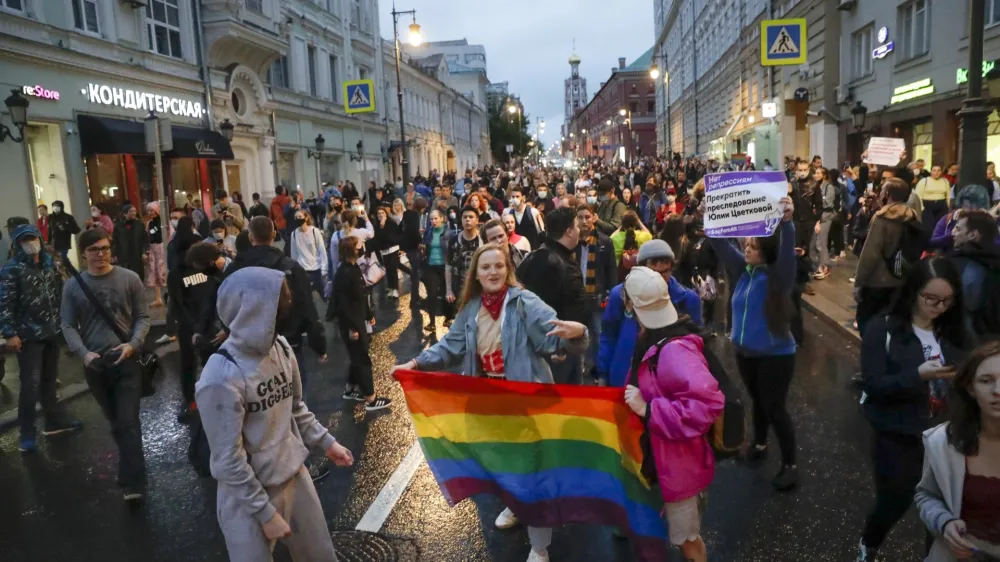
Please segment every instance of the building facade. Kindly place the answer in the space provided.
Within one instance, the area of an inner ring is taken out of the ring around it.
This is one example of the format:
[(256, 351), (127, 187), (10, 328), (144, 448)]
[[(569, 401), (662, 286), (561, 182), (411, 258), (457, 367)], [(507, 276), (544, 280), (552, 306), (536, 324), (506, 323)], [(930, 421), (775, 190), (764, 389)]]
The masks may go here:
[[(724, 161), (749, 156), (759, 167), (766, 160), (779, 167), (784, 157), (818, 154), (833, 162), (838, 154), (837, 124), (850, 113), (836, 105), (836, 85), (839, 79), (840, 60), (838, 0), (654, 0), (655, 60), (661, 72), (657, 84), (657, 149), (660, 154), (675, 153)], [(761, 65), (761, 22), (768, 19), (786, 19), (801, 18), (807, 20), (807, 62), (803, 65), (768, 67)]]
[(656, 110), (654, 81), (650, 75), (652, 48), (627, 67), (625, 58), (619, 58), (617, 68), (612, 69), (611, 75), (589, 102), (572, 117), (565, 134), (568, 151), (576, 157), (614, 159), (629, 161), (656, 153)]
[[(857, 2), (842, 11), (841, 42), (845, 52), (838, 91), (846, 104), (853, 105), (860, 101), (868, 110), (865, 127), (859, 132), (847, 121), (838, 127), (845, 160), (858, 161), (868, 136), (903, 137), (911, 159), (923, 158), (927, 165), (948, 165), (959, 160), (960, 120), (956, 114), (965, 98), (968, 75), (968, 55), (970, 7), (969, 1), (923, 0), (889, 3)], [(986, 2), (983, 76), (985, 97), (1000, 98), (1000, 6), (993, 2)], [(987, 160), (1000, 162), (1000, 116), (995, 110), (989, 118)]]
[[(404, 121), (407, 140), (406, 147), (411, 176), (426, 175), (434, 171), (444, 174), (450, 172), (462, 173), (467, 169), (488, 165), (491, 161), (487, 111), (485, 104), (485, 85), (476, 79), (477, 88), (481, 83), (483, 104), (479, 104), (472, 93), (458, 91), (447, 84), (457, 82), (450, 72), (451, 67), (441, 53), (421, 58), (414, 58), (403, 53), (400, 68), (400, 76), (402, 81)], [(391, 147), (389, 162), (391, 178), (395, 181), (402, 176), (401, 166), (402, 150), (399, 144), (400, 132), (394, 56), (390, 43), (386, 42), (383, 61), (386, 69), (385, 96), (388, 100), (386, 146)], [(474, 76), (485, 78), (485, 72), (477, 71)]]

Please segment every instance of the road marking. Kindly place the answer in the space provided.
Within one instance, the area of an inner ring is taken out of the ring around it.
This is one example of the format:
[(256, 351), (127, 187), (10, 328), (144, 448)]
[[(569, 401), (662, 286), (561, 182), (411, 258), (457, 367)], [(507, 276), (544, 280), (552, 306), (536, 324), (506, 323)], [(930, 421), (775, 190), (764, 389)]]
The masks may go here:
[(379, 531), (409, 485), (416, 471), (424, 459), (419, 443), (414, 442), (400, 464), (383, 487), (372, 504), (356, 526), (356, 530), (375, 533)]

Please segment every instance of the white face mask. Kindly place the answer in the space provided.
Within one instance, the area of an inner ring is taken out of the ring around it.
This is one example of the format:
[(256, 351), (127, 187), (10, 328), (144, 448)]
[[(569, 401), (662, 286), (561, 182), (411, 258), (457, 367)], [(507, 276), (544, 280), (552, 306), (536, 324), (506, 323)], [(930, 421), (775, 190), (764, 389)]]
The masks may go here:
[(26, 254), (31, 255), (35, 255), (40, 253), (41, 248), (41, 244), (40, 240), (35, 240), (28, 242), (22, 242), (20, 245), (22, 249)]
[(91, 212), (91, 216), (94, 218), (96, 218), (100, 217), (100, 211), (96, 211), (92, 210)]
[(55, 206), (53, 206), (53, 211), (54, 213), (58, 213), (62, 211), (62, 207), (57, 205)]
[(179, 221), (178, 219), (173, 219), (169, 221), (172, 228), (176, 229)]
[(676, 200), (676, 196), (674, 195), (668, 195), (667, 197), (667, 201), (670, 203), (674, 203)]
[(548, 195), (548, 192), (546, 191), (539, 191), (537, 194), (539, 199), (546, 199)]
[(225, 235), (226, 234), (222, 233), (213, 232), (213, 235), (216, 240), (223, 240), (225, 236)]
[(587, 196), (586, 201), (587, 199), (588, 204), (592, 204), (592, 205), (597, 203), (597, 197), (595, 196)]
[(509, 201), (511, 207), (519, 207), (521, 202), (520, 198), (518, 197), (511, 197)]
[(458, 217), (457, 216), (456, 213), (452, 213), (454, 212), (450, 213), (449, 214), (449, 219), (454, 220)]

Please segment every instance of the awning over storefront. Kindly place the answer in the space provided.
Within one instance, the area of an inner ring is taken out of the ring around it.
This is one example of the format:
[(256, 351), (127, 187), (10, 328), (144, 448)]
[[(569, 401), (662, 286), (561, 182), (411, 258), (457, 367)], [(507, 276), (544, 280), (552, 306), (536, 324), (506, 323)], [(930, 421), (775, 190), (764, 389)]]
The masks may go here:
[[(104, 154), (146, 154), (144, 125), (142, 122), (87, 115), (77, 115), (83, 155)], [(198, 158), (230, 160), (234, 158), (230, 143), (220, 133), (210, 130), (172, 125), (173, 150), (164, 153), (166, 157), (185, 158)]]

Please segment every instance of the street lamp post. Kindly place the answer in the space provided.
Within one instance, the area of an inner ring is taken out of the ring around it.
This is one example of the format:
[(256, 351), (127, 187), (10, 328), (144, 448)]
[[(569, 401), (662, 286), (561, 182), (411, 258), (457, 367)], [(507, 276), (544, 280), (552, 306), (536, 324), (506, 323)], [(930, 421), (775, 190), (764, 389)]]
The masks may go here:
[(27, 110), (29, 103), (27, 99), (23, 97), (18, 89), (11, 89), (12, 94), (4, 100), (10, 114), (12, 124), (17, 128), (19, 136), (15, 136), (13, 132), (7, 126), (0, 123), (0, 143), (9, 138), (16, 143), (22, 143), (24, 136), (23, 130), (27, 123)]
[(409, 43), (415, 47), (420, 45), (422, 41), (420, 26), (415, 21), (415, 10), (397, 11), (394, 4), (391, 14), (393, 18), (393, 28), (395, 52), (395, 68), (397, 84), (397, 97), (399, 113), (400, 131), (400, 140), (402, 179), (404, 187), (409, 183), (409, 161), (407, 153), (403, 105), (403, 94), (400, 75), (400, 68), (401, 50), (398, 31), (398, 18), (402, 15), (410, 15), (414, 18), (409, 28)]
[(511, 102), (507, 107), (508, 112), (512, 115), (516, 113), (518, 117), (518, 127), (517, 131), (518, 145), (518, 153), (521, 154), (522, 150), (522, 137), (521, 133), (522, 123), (522, 111), (520, 103), (516, 104)]
[[(628, 124), (629, 136), (629, 143), (626, 149), (626, 155), (628, 158), (629, 165), (631, 166), (632, 162), (632, 153), (633, 149), (632, 144), (632, 115), (630, 109), (623, 108), (618, 112), (621, 116), (626, 118)], [(624, 140), (623, 140), (622, 144), (625, 145)]]
[(320, 133), (315, 140), (315, 150), (307, 149), (307, 158), (315, 159), (315, 171), (317, 183), (317, 193), (322, 193), (322, 184), (320, 176), (320, 161), (325, 145), (325, 140)]
[(987, 119), (991, 109), (986, 105), (982, 95), (983, 78), (982, 74), (985, 10), (985, 0), (972, 0), (970, 11), (969, 56), (967, 95), (962, 108), (958, 113), (961, 119), (959, 160), (961, 164), (958, 183), (960, 187), (974, 183), (979, 183), (985, 181), (987, 138)]

